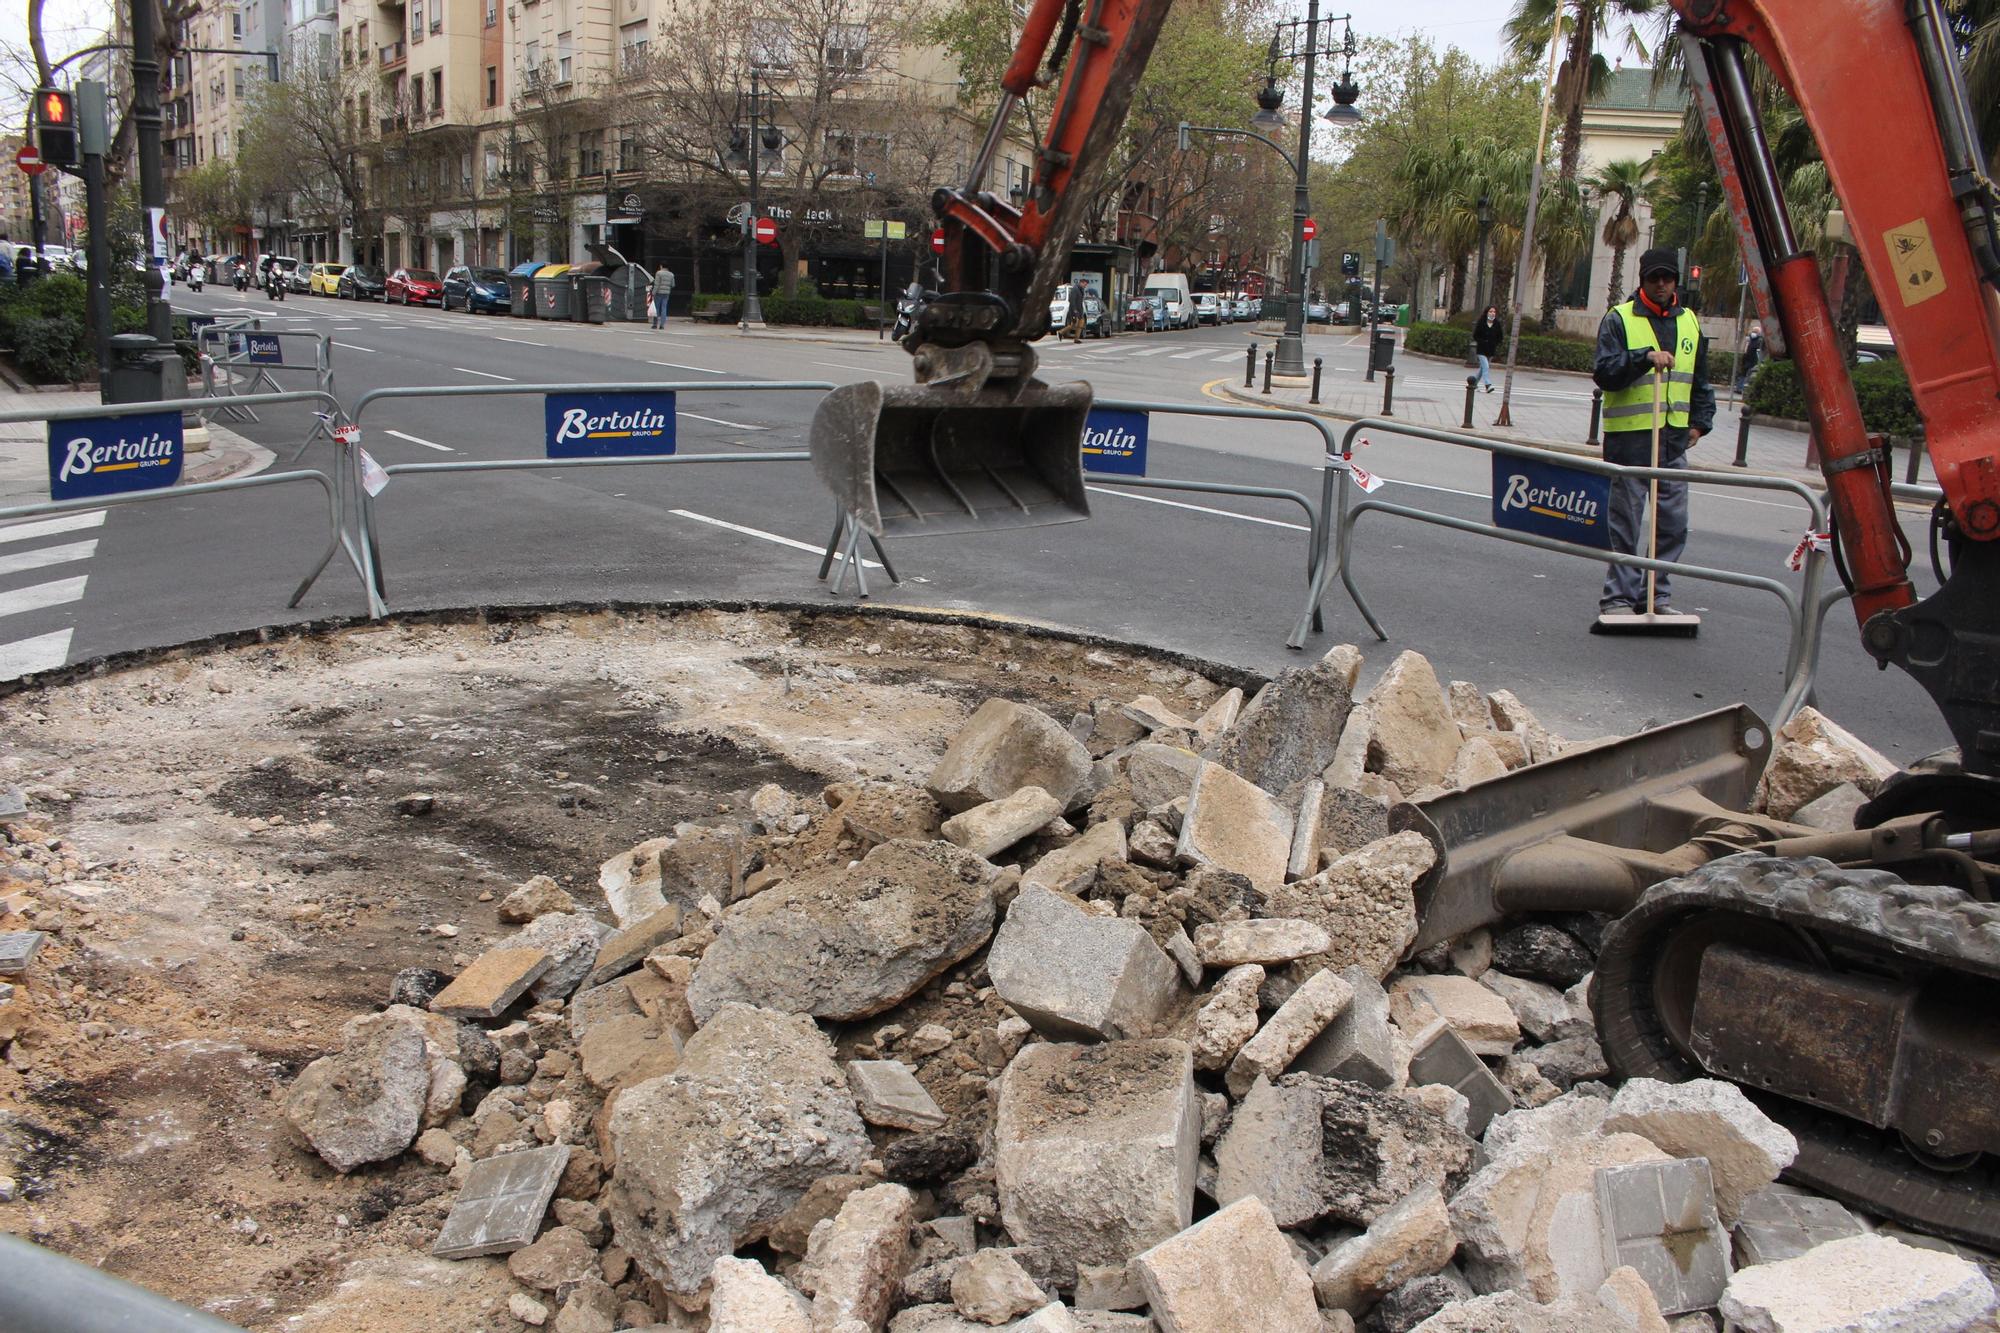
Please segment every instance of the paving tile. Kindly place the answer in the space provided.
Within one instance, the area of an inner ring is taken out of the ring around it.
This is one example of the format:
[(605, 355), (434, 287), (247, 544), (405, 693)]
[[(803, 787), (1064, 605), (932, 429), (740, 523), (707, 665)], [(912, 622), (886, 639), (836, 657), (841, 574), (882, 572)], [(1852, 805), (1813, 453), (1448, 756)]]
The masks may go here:
[(1652, 1290), (1664, 1315), (1671, 1315), (1710, 1308), (1720, 1300), (1731, 1272), (1729, 1240), (1717, 1213), (1709, 1165), (1704, 1157), (1599, 1168), (1594, 1176), (1602, 1230), (1603, 1260), (1608, 1271), (1627, 1265), (1637, 1270)]
[(1452, 1029), (1440, 1022), (1434, 1025), (1410, 1059), (1409, 1079), (1412, 1084), (1440, 1084), (1451, 1087), (1466, 1097), (1469, 1106), (1467, 1132), (1475, 1138), (1483, 1134), (1488, 1123), (1495, 1117), (1513, 1109), (1513, 1098), (1483, 1062)]
[(1839, 1202), (1781, 1185), (1772, 1185), (1746, 1197), (1739, 1210), (1734, 1231), (1734, 1254), (1737, 1267), (1748, 1267), (1792, 1259), (1821, 1244), (1862, 1233), (1861, 1222)]
[(533, 1242), (569, 1158), (570, 1146), (560, 1143), (485, 1159), (474, 1163), (432, 1250), (439, 1258), (456, 1259), (511, 1252)]
[(27, 808), (25, 796), (18, 786), (0, 786), (0, 824), (10, 823), (25, 815)]
[(0, 976), (21, 974), (25, 972), (46, 938), (44, 932), (36, 931), (0, 932)]

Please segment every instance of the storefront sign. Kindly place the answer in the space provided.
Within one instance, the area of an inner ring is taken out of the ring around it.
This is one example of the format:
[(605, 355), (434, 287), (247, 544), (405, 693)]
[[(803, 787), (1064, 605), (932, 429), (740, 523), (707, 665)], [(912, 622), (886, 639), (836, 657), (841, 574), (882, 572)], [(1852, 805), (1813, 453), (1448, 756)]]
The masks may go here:
[(184, 438), (182, 413), (177, 411), (54, 422), (48, 425), (48, 456), (51, 500), (61, 501), (170, 487), (178, 481), (182, 472)]
[(645, 210), (642, 197), (637, 190), (614, 188), (606, 191), (605, 207), (606, 223), (639, 223), (643, 218)]
[(676, 396), (673, 392), (638, 391), (618, 393), (545, 395), (545, 423), (546, 457), (554, 458), (671, 455), (676, 451)]
[(1136, 476), (1145, 476), (1149, 418), (1146, 412), (1103, 409), (1093, 409), (1088, 415), (1082, 440), (1082, 464), (1085, 471)]
[(1610, 549), (1609, 512), (1610, 478), (1597, 474), (1543, 462), (1493, 455), (1493, 522), (1500, 527), (1599, 549)]

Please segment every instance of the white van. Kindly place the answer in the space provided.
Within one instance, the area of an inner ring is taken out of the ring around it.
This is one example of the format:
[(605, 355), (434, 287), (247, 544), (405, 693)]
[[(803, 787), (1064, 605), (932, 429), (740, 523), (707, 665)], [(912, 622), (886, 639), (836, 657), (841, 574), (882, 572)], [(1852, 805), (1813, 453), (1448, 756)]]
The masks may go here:
[(1161, 297), (1166, 307), (1168, 324), (1173, 328), (1188, 328), (1193, 326), (1196, 320), (1195, 308), (1188, 279), (1183, 273), (1154, 273), (1144, 280), (1144, 295)]

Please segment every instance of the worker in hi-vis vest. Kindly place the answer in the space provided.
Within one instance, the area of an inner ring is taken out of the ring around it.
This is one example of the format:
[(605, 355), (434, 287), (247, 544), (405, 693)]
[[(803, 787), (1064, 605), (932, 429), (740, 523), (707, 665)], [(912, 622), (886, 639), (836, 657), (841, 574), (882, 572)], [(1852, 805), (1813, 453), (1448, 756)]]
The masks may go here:
[[(1712, 428), (1716, 402), (1707, 374), (1707, 342), (1701, 335), (1697, 316), (1679, 301), (1679, 259), (1671, 248), (1645, 250), (1640, 262), (1640, 286), (1630, 299), (1610, 310), (1599, 326), (1593, 379), (1604, 392), (1602, 406), (1603, 454), (1608, 463), (1650, 466), (1655, 413), (1656, 369), (1664, 372), (1659, 465), (1664, 468), (1684, 468), (1686, 452)], [(1638, 554), (1649, 489), (1643, 478), (1612, 478), (1609, 527), (1613, 551)], [(1663, 480), (1659, 487), (1657, 557), (1676, 562), (1684, 552), (1688, 529), (1687, 483)], [(1632, 565), (1610, 564), (1600, 599), (1600, 614), (1627, 614), (1646, 602), (1646, 571)], [(1662, 570), (1658, 576), (1654, 610), (1669, 612), (1669, 575)]]

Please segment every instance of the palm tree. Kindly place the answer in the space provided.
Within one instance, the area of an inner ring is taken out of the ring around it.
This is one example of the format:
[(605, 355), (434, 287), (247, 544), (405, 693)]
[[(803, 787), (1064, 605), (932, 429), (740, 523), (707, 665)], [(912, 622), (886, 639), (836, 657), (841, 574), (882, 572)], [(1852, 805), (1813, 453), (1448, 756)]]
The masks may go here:
[[(1516, 7), (1503, 28), (1514, 52), (1527, 58), (1546, 50), (1553, 37), (1562, 32), (1566, 45), (1556, 84), (1556, 106), (1563, 114), (1562, 146), (1556, 180), (1564, 186), (1576, 185), (1581, 152), (1583, 111), (1589, 96), (1602, 92), (1613, 70), (1600, 49), (1608, 44), (1625, 48), (1642, 60), (1651, 58), (1633, 20), (1655, 11), (1657, 0), (1516, 0)], [(1541, 323), (1545, 330), (1552, 329), (1562, 275), (1551, 268), (1545, 275)]]
[(1606, 164), (1587, 182), (1587, 188), (1604, 205), (1614, 209), (1603, 225), (1603, 241), (1612, 248), (1613, 257), (1607, 293), (1607, 306), (1616, 305), (1622, 296), (1625, 253), (1639, 237), (1639, 225), (1635, 213), (1636, 204), (1643, 195), (1655, 167), (1650, 159), (1626, 159)]

